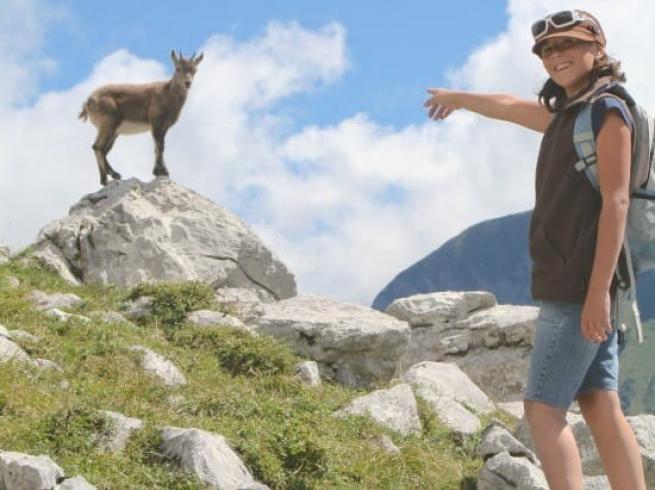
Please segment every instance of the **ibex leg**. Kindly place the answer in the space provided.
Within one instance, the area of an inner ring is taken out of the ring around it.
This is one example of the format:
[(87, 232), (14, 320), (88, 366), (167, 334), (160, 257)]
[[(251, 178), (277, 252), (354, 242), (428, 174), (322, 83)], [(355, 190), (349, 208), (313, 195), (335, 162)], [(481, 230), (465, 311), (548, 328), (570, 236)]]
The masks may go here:
[(164, 149), (164, 142), (166, 133), (166, 129), (153, 125), (152, 134), (154, 139), (155, 145), (155, 151), (156, 157), (155, 166), (153, 172), (154, 176), (163, 176), (168, 177), (169, 173), (164, 163), (163, 155)]
[(106, 169), (113, 179), (117, 180), (121, 180), (121, 178), (122, 178), (120, 174), (114, 170), (106, 158), (106, 156), (108, 153), (112, 148), (118, 136), (118, 132), (115, 132), (113, 137), (109, 144), (105, 153), (105, 159)]

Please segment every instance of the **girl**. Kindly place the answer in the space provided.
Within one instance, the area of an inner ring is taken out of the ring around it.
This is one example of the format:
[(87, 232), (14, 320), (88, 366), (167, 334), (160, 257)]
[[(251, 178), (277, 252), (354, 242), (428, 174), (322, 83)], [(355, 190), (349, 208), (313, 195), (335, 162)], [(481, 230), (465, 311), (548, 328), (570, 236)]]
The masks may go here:
[(525, 414), (549, 487), (554, 490), (582, 489), (581, 461), (573, 434), (565, 419), (568, 407), (575, 398), (592, 433), (613, 490), (645, 490), (642, 462), (636, 438), (621, 409), (617, 391), (618, 369), (617, 332), (611, 325), (616, 288), (615, 270), (624, 261), (621, 252), (628, 208), (633, 120), (625, 105), (611, 97), (599, 98), (592, 106), (600, 195), (573, 165), (578, 159), (573, 142), (573, 124), (583, 102), (600, 93), (620, 90), (625, 77), (619, 70), (620, 63), (607, 56), (605, 34), (596, 18), (580, 9), (555, 13), (535, 22), (532, 27), (534, 42), (532, 50), (540, 59), (549, 77), (539, 94), (538, 102), (523, 100), (509, 95), (473, 93), (430, 88), (431, 98), (425, 102), (430, 117), (436, 120), (447, 118), (455, 109), (465, 109), (492, 118), (504, 120), (544, 133), (536, 167), (536, 199), (530, 226), (530, 251), (533, 262), (531, 293), (540, 306), (524, 399)]

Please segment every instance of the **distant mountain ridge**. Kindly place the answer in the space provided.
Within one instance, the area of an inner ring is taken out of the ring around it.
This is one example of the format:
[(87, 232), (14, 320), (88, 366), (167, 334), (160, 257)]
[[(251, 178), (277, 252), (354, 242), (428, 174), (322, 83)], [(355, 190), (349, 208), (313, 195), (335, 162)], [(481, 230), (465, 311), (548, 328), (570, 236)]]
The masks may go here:
[[(372, 307), (382, 311), (395, 299), (422, 293), (441, 291), (465, 291), (480, 290), (492, 292), (500, 304), (534, 304), (530, 294), (530, 279), (531, 261), (528, 248), (528, 234), (531, 210), (482, 222), (472, 226), (448, 241), (439, 248), (398, 274), (374, 299)], [(644, 319), (655, 318), (655, 272), (648, 272), (639, 277), (637, 289), (640, 309)]]

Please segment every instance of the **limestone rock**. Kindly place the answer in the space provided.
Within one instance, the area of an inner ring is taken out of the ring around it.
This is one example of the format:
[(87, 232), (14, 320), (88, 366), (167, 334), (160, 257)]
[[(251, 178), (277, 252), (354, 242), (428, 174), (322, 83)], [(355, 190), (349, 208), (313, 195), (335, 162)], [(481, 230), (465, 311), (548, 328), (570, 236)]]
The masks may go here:
[(11, 255), (10, 249), (8, 247), (4, 246), (0, 246), (0, 265), (2, 265), (8, 263), (10, 259)]
[(403, 380), (416, 388), (420, 387), (425, 390), (432, 391), (437, 397), (448, 397), (464, 405), (479, 414), (485, 414), (494, 410), (494, 405), (487, 395), (475, 385), (457, 365), (450, 363), (441, 363), (426, 361), (411, 367), (403, 376)]
[(250, 330), (242, 321), (235, 317), (221, 312), (208, 310), (196, 310), (198, 311), (189, 312), (186, 317), (186, 321), (194, 325), (203, 326), (218, 325), (230, 327), (243, 330)]
[(267, 487), (254, 481), (252, 476), (239, 457), (232, 449), (224, 437), (196, 429), (186, 429), (171, 427), (165, 427), (162, 431), (163, 441), (161, 449), (167, 457), (179, 462), (186, 471), (193, 473), (210, 488), (225, 490), (255, 489), (257, 488), (266, 489)]
[(20, 341), (24, 342), (37, 343), (41, 340), (40, 338), (22, 330), (10, 330), (8, 333), (10, 338), (15, 341)]
[(131, 435), (135, 432), (143, 428), (143, 422), (139, 419), (128, 417), (119, 413), (110, 411), (101, 411), (100, 413), (106, 418), (109, 426), (109, 430), (99, 438), (98, 443), (99, 447), (104, 450), (109, 452), (118, 453), (124, 449)]
[(432, 326), (453, 323), (475, 311), (494, 306), (496, 302), (495, 298), (491, 293), (485, 292), (439, 292), (435, 293), (421, 294), (394, 300), (384, 312), (408, 323), (413, 327), (420, 326)]
[(480, 421), (476, 415), (462, 404), (454, 399), (447, 396), (440, 396), (434, 391), (425, 387), (419, 386), (415, 390), (417, 395), (426, 401), (431, 410), (443, 424), (449, 428), (460, 440), (464, 440), (474, 435), (480, 429), (481, 425)]
[(274, 303), (261, 303), (262, 314), (254, 328), (256, 332), (273, 336), (292, 345), (301, 356), (317, 361), (323, 374), (349, 386), (366, 386), (376, 382), (387, 382), (397, 373), (406, 349), (409, 338), (409, 327), (406, 323), (361, 305), (341, 303), (331, 299), (315, 296), (300, 296)]
[(5, 336), (0, 336), (0, 363), (12, 361), (32, 364), (33, 362), (29, 356), (21, 347)]
[(154, 298), (149, 296), (142, 296), (135, 300), (127, 302), (125, 306), (124, 316), (128, 319), (132, 321), (137, 321), (146, 317), (150, 315), (153, 306)]
[(142, 346), (133, 345), (128, 350), (142, 354), (142, 366), (145, 371), (157, 378), (167, 386), (171, 386), (186, 385), (186, 380), (184, 376), (174, 364), (155, 352)]
[(384, 434), (375, 439), (376, 444), (386, 452), (390, 454), (400, 454), (400, 450), (393, 442), (388, 436)]
[(540, 467), (540, 464), (535, 454), (518, 440), (504, 427), (497, 423), (491, 423), (486, 427), (481, 436), (481, 442), (475, 451), (485, 460), (505, 451), (512, 456), (519, 457), (524, 457), (534, 464)]
[(73, 272), (65, 256), (55, 243), (46, 239), (42, 239), (31, 255), (21, 261), (24, 264), (35, 262), (43, 267), (56, 273), (69, 284), (77, 286), (81, 284), (80, 280)]
[(96, 490), (96, 487), (87, 482), (83, 477), (79, 475), (71, 478), (67, 478), (62, 482), (53, 489), (55, 490)]
[(296, 366), (296, 373), (301, 380), (306, 384), (310, 386), (319, 386), (321, 383), (320, 375), (318, 365), (315, 361), (304, 361)]
[(605, 475), (595, 476), (589, 476), (583, 475), (583, 490), (612, 490), (608, 479)]
[(535, 324), (539, 309), (531, 306), (497, 305), (491, 308), (477, 312), (466, 318), (457, 322), (459, 328), (468, 332), (470, 337), (469, 342), (469, 348), (482, 346), (489, 347), (495, 347), (499, 345), (532, 345), (535, 328)]
[(411, 387), (407, 384), (402, 383), (388, 389), (375, 391), (362, 397), (357, 398), (345, 407), (335, 412), (336, 416), (341, 417), (352, 415), (358, 415), (369, 416), (379, 424), (403, 435), (422, 432), (421, 426), (416, 403)]
[(63, 322), (68, 322), (73, 320), (78, 321), (82, 323), (86, 323), (90, 322), (90, 319), (84, 316), (75, 314), (68, 313), (58, 309), (59, 308), (52, 308), (46, 311), (47, 316), (51, 317)]
[(640, 415), (626, 417), (634, 432), (640, 449), (648, 489), (655, 489), (655, 415), (649, 414), (642, 414)]
[(124, 316), (117, 312), (113, 311), (92, 311), (89, 315), (92, 319), (100, 321), (109, 324), (127, 324), (132, 325), (130, 321), (125, 318)]
[(64, 476), (63, 470), (53, 461), (48, 456), (44, 455), (35, 456), (21, 453), (5, 451), (0, 451), (0, 481), (2, 490), (18, 490), (49, 489), (54, 487), (57, 483), (57, 479)]
[(524, 415), (524, 404), (522, 400), (521, 401), (505, 402), (497, 403), (497, 406), (506, 413), (511, 415), (519, 421)]
[(215, 288), (227, 286), (262, 290), (279, 300), (296, 295), (295, 279), (287, 268), (257, 237), (250, 227), (234, 215), (202, 196), (167, 179), (156, 179), (146, 184), (135, 179), (114, 181), (97, 192), (85, 196), (70, 209), (69, 216), (53, 222), (42, 229), (35, 245), (34, 255), (38, 257), (47, 251), (65, 272), (79, 281), (130, 286), (149, 281), (168, 281), (197, 280), (210, 284)]
[(0, 277), (0, 289), (4, 287), (4, 288), (15, 289), (19, 287), (20, 285), (20, 281), (15, 277), (10, 275), (8, 276), (4, 276)]
[(38, 369), (43, 371), (46, 370), (50, 370), (50, 369), (61, 372), (62, 370), (60, 366), (59, 366), (54, 362), (50, 360), (37, 358), (33, 361)]
[(37, 308), (43, 311), (55, 308), (59, 309), (64, 308), (74, 309), (84, 306), (85, 301), (76, 295), (71, 293), (64, 294), (60, 293), (49, 294), (35, 289), (28, 297)]
[[(569, 411), (566, 416), (566, 420), (570, 427), (576, 440), (581, 459), (582, 464), (583, 474), (591, 476), (602, 475), (604, 471), (600, 457), (597, 450), (591, 433), (582, 415), (577, 414)], [(525, 417), (519, 423), (516, 435), (517, 439), (521, 442), (528, 448), (533, 451), (535, 450), (530, 430)]]
[(483, 347), (468, 351), (465, 355), (448, 355), (444, 356), (444, 362), (454, 363), (479, 387), (491, 398), (497, 401), (518, 401), (522, 399), (528, 372), (531, 348), (527, 346), (516, 345), (518, 346), (503, 346), (492, 348)]
[(541, 470), (530, 462), (527, 458), (511, 456), (509, 453), (504, 451), (488, 459), (480, 472), (477, 484), (478, 490), (499, 490), (509, 488), (515, 488), (523, 490), (548, 490), (546, 478)]
[(0, 325), (0, 336), (2, 336), (11, 339), (11, 335), (7, 328), (2, 325)]

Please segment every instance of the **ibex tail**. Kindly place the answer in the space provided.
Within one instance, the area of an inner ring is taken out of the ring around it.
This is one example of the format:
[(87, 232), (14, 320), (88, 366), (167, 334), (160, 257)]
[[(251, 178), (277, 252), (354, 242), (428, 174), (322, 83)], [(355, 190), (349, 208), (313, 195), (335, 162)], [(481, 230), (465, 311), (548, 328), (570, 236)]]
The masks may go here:
[(88, 116), (87, 111), (87, 102), (84, 102), (82, 109), (78, 116), (78, 118), (82, 120), (82, 121), (86, 121)]

